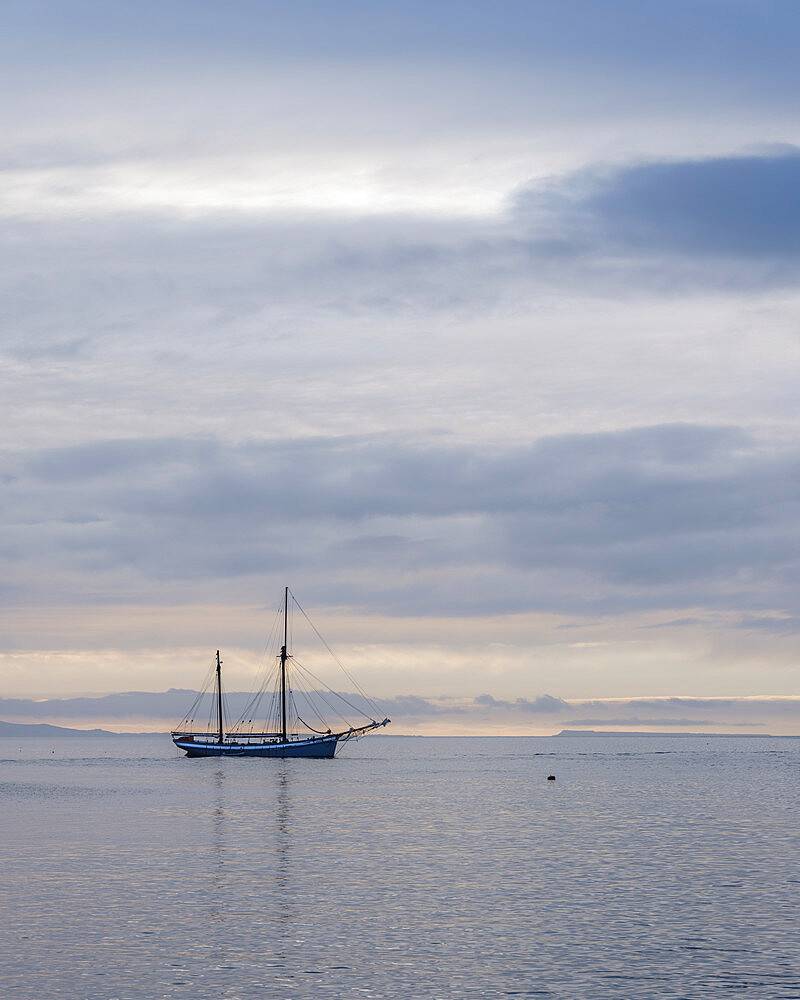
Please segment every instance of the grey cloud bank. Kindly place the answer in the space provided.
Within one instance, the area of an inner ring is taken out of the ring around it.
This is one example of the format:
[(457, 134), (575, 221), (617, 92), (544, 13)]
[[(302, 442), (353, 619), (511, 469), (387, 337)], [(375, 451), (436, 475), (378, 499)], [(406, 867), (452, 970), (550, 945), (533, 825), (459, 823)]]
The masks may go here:
[(800, 251), (799, 220), (800, 209), (800, 151), (791, 148), (774, 155), (720, 158), (690, 163), (661, 163), (637, 166), (621, 172), (588, 200), (588, 208), (604, 222), (611, 237), (639, 248), (661, 248), (680, 253), (709, 253), (725, 256), (768, 257), (796, 257)]
[[(115, 575), (147, 601), (151, 583), (169, 584), (177, 595), (186, 582), (258, 575), (282, 567), (313, 576), (313, 600), (334, 603), (342, 573), (354, 576), (350, 605), (372, 613), (416, 614), (505, 613), (546, 609), (562, 613), (620, 613), (629, 607), (671, 609), (697, 607), (781, 613), (741, 622), (753, 628), (787, 630), (797, 601), (799, 455), (795, 448), (766, 446), (740, 429), (669, 425), (610, 433), (557, 436), (519, 447), (413, 446), (391, 439), (252, 441), (236, 445), (208, 439), (173, 439), (106, 442), (6, 456), (8, 526), (4, 551), (6, 584), (24, 605), (42, 586), (58, 600), (92, 601), (99, 579), (113, 591)], [(409, 585), (398, 585), (399, 576), (414, 573)]]

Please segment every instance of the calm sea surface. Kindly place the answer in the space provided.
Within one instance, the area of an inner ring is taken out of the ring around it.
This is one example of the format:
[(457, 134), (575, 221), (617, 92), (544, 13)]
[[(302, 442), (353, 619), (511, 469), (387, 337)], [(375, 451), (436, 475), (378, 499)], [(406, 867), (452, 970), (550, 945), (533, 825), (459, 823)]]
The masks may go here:
[(346, 747), (336, 761), (190, 760), (176, 755), (168, 737), (0, 740), (1, 996), (20, 999), (133, 1000), (240, 998), (413, 998), (503, 997), (586, 998), (800, 998), (800, 739), (725, 738), (373, 738)]

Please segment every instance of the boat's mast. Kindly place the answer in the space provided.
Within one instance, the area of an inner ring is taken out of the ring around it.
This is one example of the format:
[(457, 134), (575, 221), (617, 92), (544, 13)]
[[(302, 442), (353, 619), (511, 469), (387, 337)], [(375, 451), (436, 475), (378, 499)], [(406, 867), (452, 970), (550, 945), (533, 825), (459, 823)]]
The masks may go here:
[(281, 650), (281, 704), (282, 726), (281, 737), (283, 741), (287, 741), (286, 700), (286, 667), (288, 635), (288, 585), (285, 589), (284, 612), (284, 640)]
[(223, 724), (222, 693), (221, 684), (221, 663), (219, 650), (217, 650), (216, 657), (217, 700), (218, 718), (218, 741), (220, 745), (224, 742)]

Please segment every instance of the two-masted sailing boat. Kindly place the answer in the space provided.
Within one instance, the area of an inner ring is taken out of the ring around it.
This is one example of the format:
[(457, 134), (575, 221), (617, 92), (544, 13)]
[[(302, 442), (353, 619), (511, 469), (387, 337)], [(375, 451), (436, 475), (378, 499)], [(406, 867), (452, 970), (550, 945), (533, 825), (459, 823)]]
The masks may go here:
[[(250, 697), (238, 720), (231, 726), (227, 726), (222, 681), (222, 662), (218, 650), (212, 673), (177, 730), (172, 733), (173, 743), (190, 757), (233, 756), (333, 758), (339, 743), (344, 743), (388, 724), (389, 718), (376, 721), (380, 713), (375, 704), (359, 689), (359, 705), (325, 685), (325, 690), (305, 690), (300, 704), (290, 681), (290, 671), (299, 679), (304, 678), (321, 685), (320, 681), (289, 652), (289, 588), (285, 587), (282, 613), (282, 643), (279, 651), (258, 688)], [(213, 682), (213, 706), (206, 730), (200, 731), (194, 726), (197, 709)], [(300, 716), (300, 708), (324, 725), (322, 710), (332, 711), (339, 717), (338, 730), (314, 728)], [(259, 708), (270, 685), (272, 689), (263, 724), (259, 723)], [(307, 617), (292, 594), (292, 603)], [(353, 712), (361, 718), (352, 719)]]

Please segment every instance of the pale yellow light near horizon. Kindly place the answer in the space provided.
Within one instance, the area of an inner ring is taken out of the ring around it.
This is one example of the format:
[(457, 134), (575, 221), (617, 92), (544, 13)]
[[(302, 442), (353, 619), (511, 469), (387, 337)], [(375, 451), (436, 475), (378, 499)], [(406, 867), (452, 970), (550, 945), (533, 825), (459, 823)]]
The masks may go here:
[[(313, 614), (315, 624), (367, 692), (382, 699), (410, 693), (425, 698), (472, 698), (487, 693), (498, 699), (534, 698), (544, 694), (567, 699), (599, 699), (682, 696), (752, 696), (754, 675), (759, 678), (758, 695), (787, 696), (795, 693), (796, 651), (793, 644), (776, 649), (768, 664), (763, 663), (761, 640), (737, 627), (736, 615), (706, 617), (696, 626), (664, 628), (668, 615), (630, 615), (598, 621), (569, 620), (557, 615), (530, 614), (445, 618), (412, 618), (360, 615), (341, 608)], [(264, 650), (273, 612), (260, 607), (180, 606), (18, 609), (16, 650), (1, 655), (4, 697), (38, 698), (88, 696), (134, 690), (149, 691), (198, 687), (217, 647), (224, 651), (227, 689), (248, 691), (271, 650)], [(334, 688), (349, 689), (341, 673), (321, 648), (310, 642), (295, 650), (298, 658)], [(40, 648), (42, 635), (49, 635), (49, 648)], [(719, 688), (721, 671), (726, 679), (724, 693)]]

